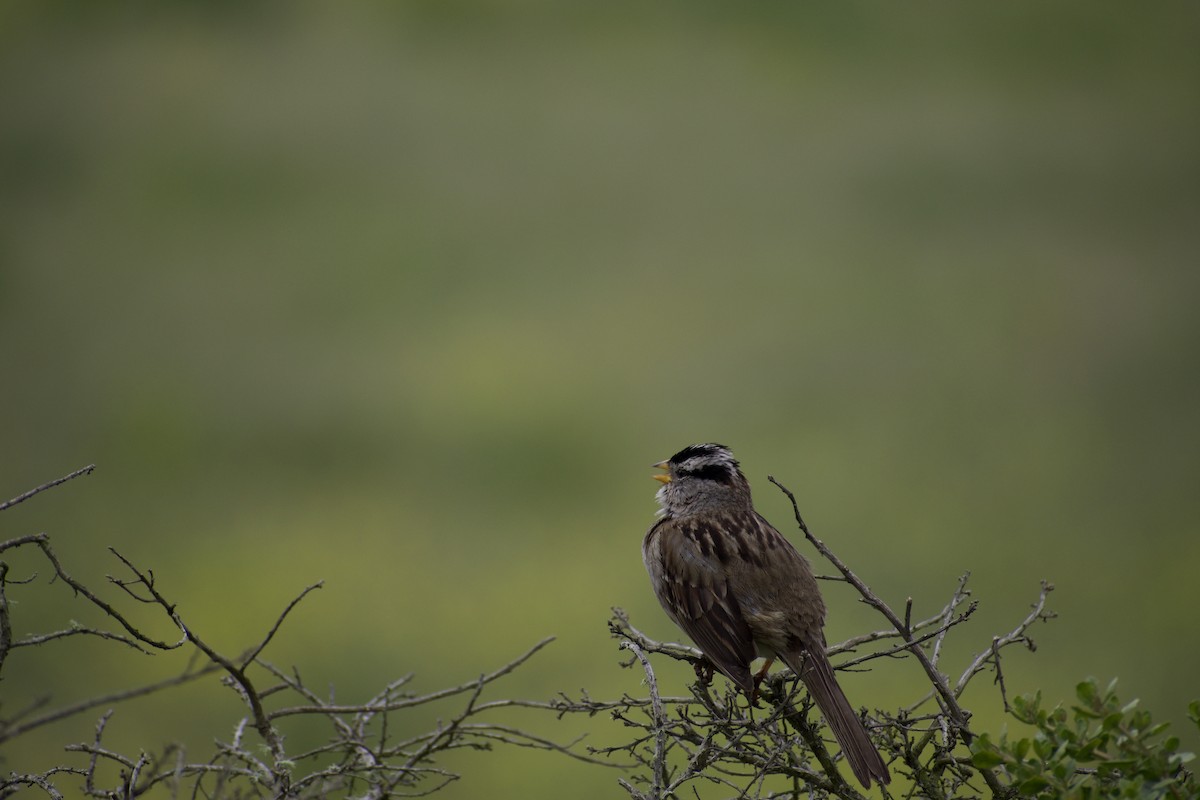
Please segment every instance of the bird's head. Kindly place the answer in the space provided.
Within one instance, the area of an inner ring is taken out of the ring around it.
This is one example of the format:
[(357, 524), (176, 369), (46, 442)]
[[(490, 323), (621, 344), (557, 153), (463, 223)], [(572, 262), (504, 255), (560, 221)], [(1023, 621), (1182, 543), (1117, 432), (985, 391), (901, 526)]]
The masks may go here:
[(713, 443), (689, 445), (668, 459), (652, 466), (664, 471), (652, 477), (664, 484), (657, 494), (661, 515), (669, 517), (687, 516), (751, 503), (749, 484), (739, 468), (739, 463), (727, 447)]

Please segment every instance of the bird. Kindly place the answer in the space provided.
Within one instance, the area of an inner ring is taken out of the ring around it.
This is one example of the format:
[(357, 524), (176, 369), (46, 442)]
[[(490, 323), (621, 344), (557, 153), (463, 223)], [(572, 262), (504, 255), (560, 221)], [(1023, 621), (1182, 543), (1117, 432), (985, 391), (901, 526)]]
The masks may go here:
[[(643, 558), (655, 594), (669, 618), (688, 635), (716, 668), (755, 701), (757, 687), (777, 657), (801, 679), (832, 730), (857, 780), (868, 789), (873, 779), (881, 784), (890, 783), (890, 772), (837, 681), (828, 656), (823, 628), (826, 611), (813, 571), (804, 556), (754, 508), (749, 483), (729, 447), (708, 442), (687, 447), (653, 466), (664, 471), (652, 476), (663, 484), (656, 494), (660, 516), (643, 538)], [(768, 660), (756, 676), (751, 674), (750, 664), (760, 655)]]

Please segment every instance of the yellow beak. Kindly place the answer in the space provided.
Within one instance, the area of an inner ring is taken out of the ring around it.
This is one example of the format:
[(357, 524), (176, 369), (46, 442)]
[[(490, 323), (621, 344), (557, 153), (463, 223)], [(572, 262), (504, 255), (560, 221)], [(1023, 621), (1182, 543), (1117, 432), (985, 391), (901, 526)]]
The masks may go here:
[[(664, 484), (670, 483), (672, 479), (670, 475), (665, 473), (663, 474), (656, 474), (651, 477), (656, 480), (661, 482)], [(669, 469), (667, 461), (662, 461), (652, 465), (654, 468), (661, 469), (665, 471)]]

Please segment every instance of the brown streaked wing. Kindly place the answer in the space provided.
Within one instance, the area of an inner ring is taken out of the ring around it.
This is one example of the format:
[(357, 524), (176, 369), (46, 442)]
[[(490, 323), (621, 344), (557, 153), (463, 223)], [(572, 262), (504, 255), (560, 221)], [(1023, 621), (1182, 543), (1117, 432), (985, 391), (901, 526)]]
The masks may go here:
[(711, 548), (701, 546), (696, 537), (687, 535), (678, 521), (662, 519), (652, 532), (658, 539), (657, 545), (660, 581), (656, 589), (660, 600), (671, 612), (678, 624), (720, 671), (748, 692), (753, 688), (749, 667), (756, 655), (751, 632), (734, 597), (730, 592), (724, 574), (724, 568)]

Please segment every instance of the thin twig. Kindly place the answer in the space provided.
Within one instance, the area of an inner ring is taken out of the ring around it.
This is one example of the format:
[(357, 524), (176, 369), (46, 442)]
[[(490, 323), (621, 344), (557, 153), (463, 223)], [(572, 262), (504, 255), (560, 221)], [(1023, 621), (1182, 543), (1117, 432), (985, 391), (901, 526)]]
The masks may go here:
[[(943, 611), (942, 617), (947, 620), (951, 618), (960, 603), (971, 594), (966, 585), (972, 572), (966, 571), (959, 577), (957, 586), (952, 595), (951, 599)], [(944, 634), (935, 641), (930, 660), (933, 665), (938, 666), (945, 637)]]
[(12, 773), (0, 783), (0, 796), (9, 796), (8, 788), (24, 785), (37, 787), (41, 789), (53, 800), (63, 800), (63, 796), (49, 780), (49, 776), (53, 773), (68, 771), (66, 770), (55, 770), (50, 773), (41, 775)]
[(154, 683), (88, 699), (32, 719), (22, 724), (0, 726), (0, 744), (23, 735), (37, 728), (99, 707), (110, 706), (138, 697), (146, 696), (167, 689), (182, 685), (221, 670), (218, 665), (209, 663), (195, 670)]
[(173, 650), (183, 645), (185, 638), (173, 643), (158, 640), (143, 633), (131, 623), (111, 605), (100, 598), (89, 589), (66, 572), (49, 543), (49, 537), (43, 533), (22, 538), (38, 546), (54, 568), (56, 577), (62, 580), (78, 594), (82, 595), (125, 629), (136, 640), (157, 650)]
[(64, 476), (39, 486), (0, 504), (0, 511), (3, 511), (33, 497), (42, 492), (60, 485), (80, 476), (92, 474), (96, 467), (94, 463)]
[(316, 589), (323, 588), (325, 581), (320, 581), (307, 587), (292, 599), (277, 619), (267, 634), (256, 647), (241, 659), (241, 669), (245, 669), (263, 651), (273, 638), (288, 615), (305, 596)]
[(18, 641), (11, 643), (13, 648), (39, 645), (55, 640), (79, 635), (92, 636), (122, 643), (146, 655), (151, 655), (149, 651), (139, 645), (136, 641), (129, 637), (108, 631), (81, 626), (75, 626), (67, 629), (43, 634), (32, 634)]
[(976, 603), (972, 603), (964, 612), (946, 622), (935, 630), (918, 637), (906, 637), (906, 640), (887, 649), (873, 652), (860, 657), (843, 662), (835, 666), (835, 669), (844, 670), (868, 661), (889, 656), (902, 651), (911, 650), (913, 645), (919, 645), (933, 638), (944, 636), (949, 629), (968, 620), (978, 607)]
[[(269, 716), (271, 720), (299, 714), (326, 713), (338, 714), (357, 713), (378, 713), (403, 709), (425, 704), (474, 690), (479, 681), (473, 681), (417, 697), (380, 704), (342, 705), (303, 705), (284, 708), (270, 712)], [(556, 637), (547, 637), (536, 644), (522, 655), (482, 678), (486, 685), (512, 672), (545, 646), (554, 641)]]
[(987, 661), (994, 658), (998, 669), (999, 665), (998, 650), (1006, 646), (1018, 642), (1025, 642), (1032, 650), (1036, 645), (1025, 635), (1025, 631), (1037, 621), (1053, 618), (1054, 614), (1045, 610), (1048, 595), (1055, 589), (1054, 585), (1042, 580), (1040, 593), (1029, 614), (1012, 630), (1000, 637), (995, 637), (989, 647), (978, 654), (962, 674), (954, 687), (955, 696), (961, 696), (972, 676), (985, 668)]

